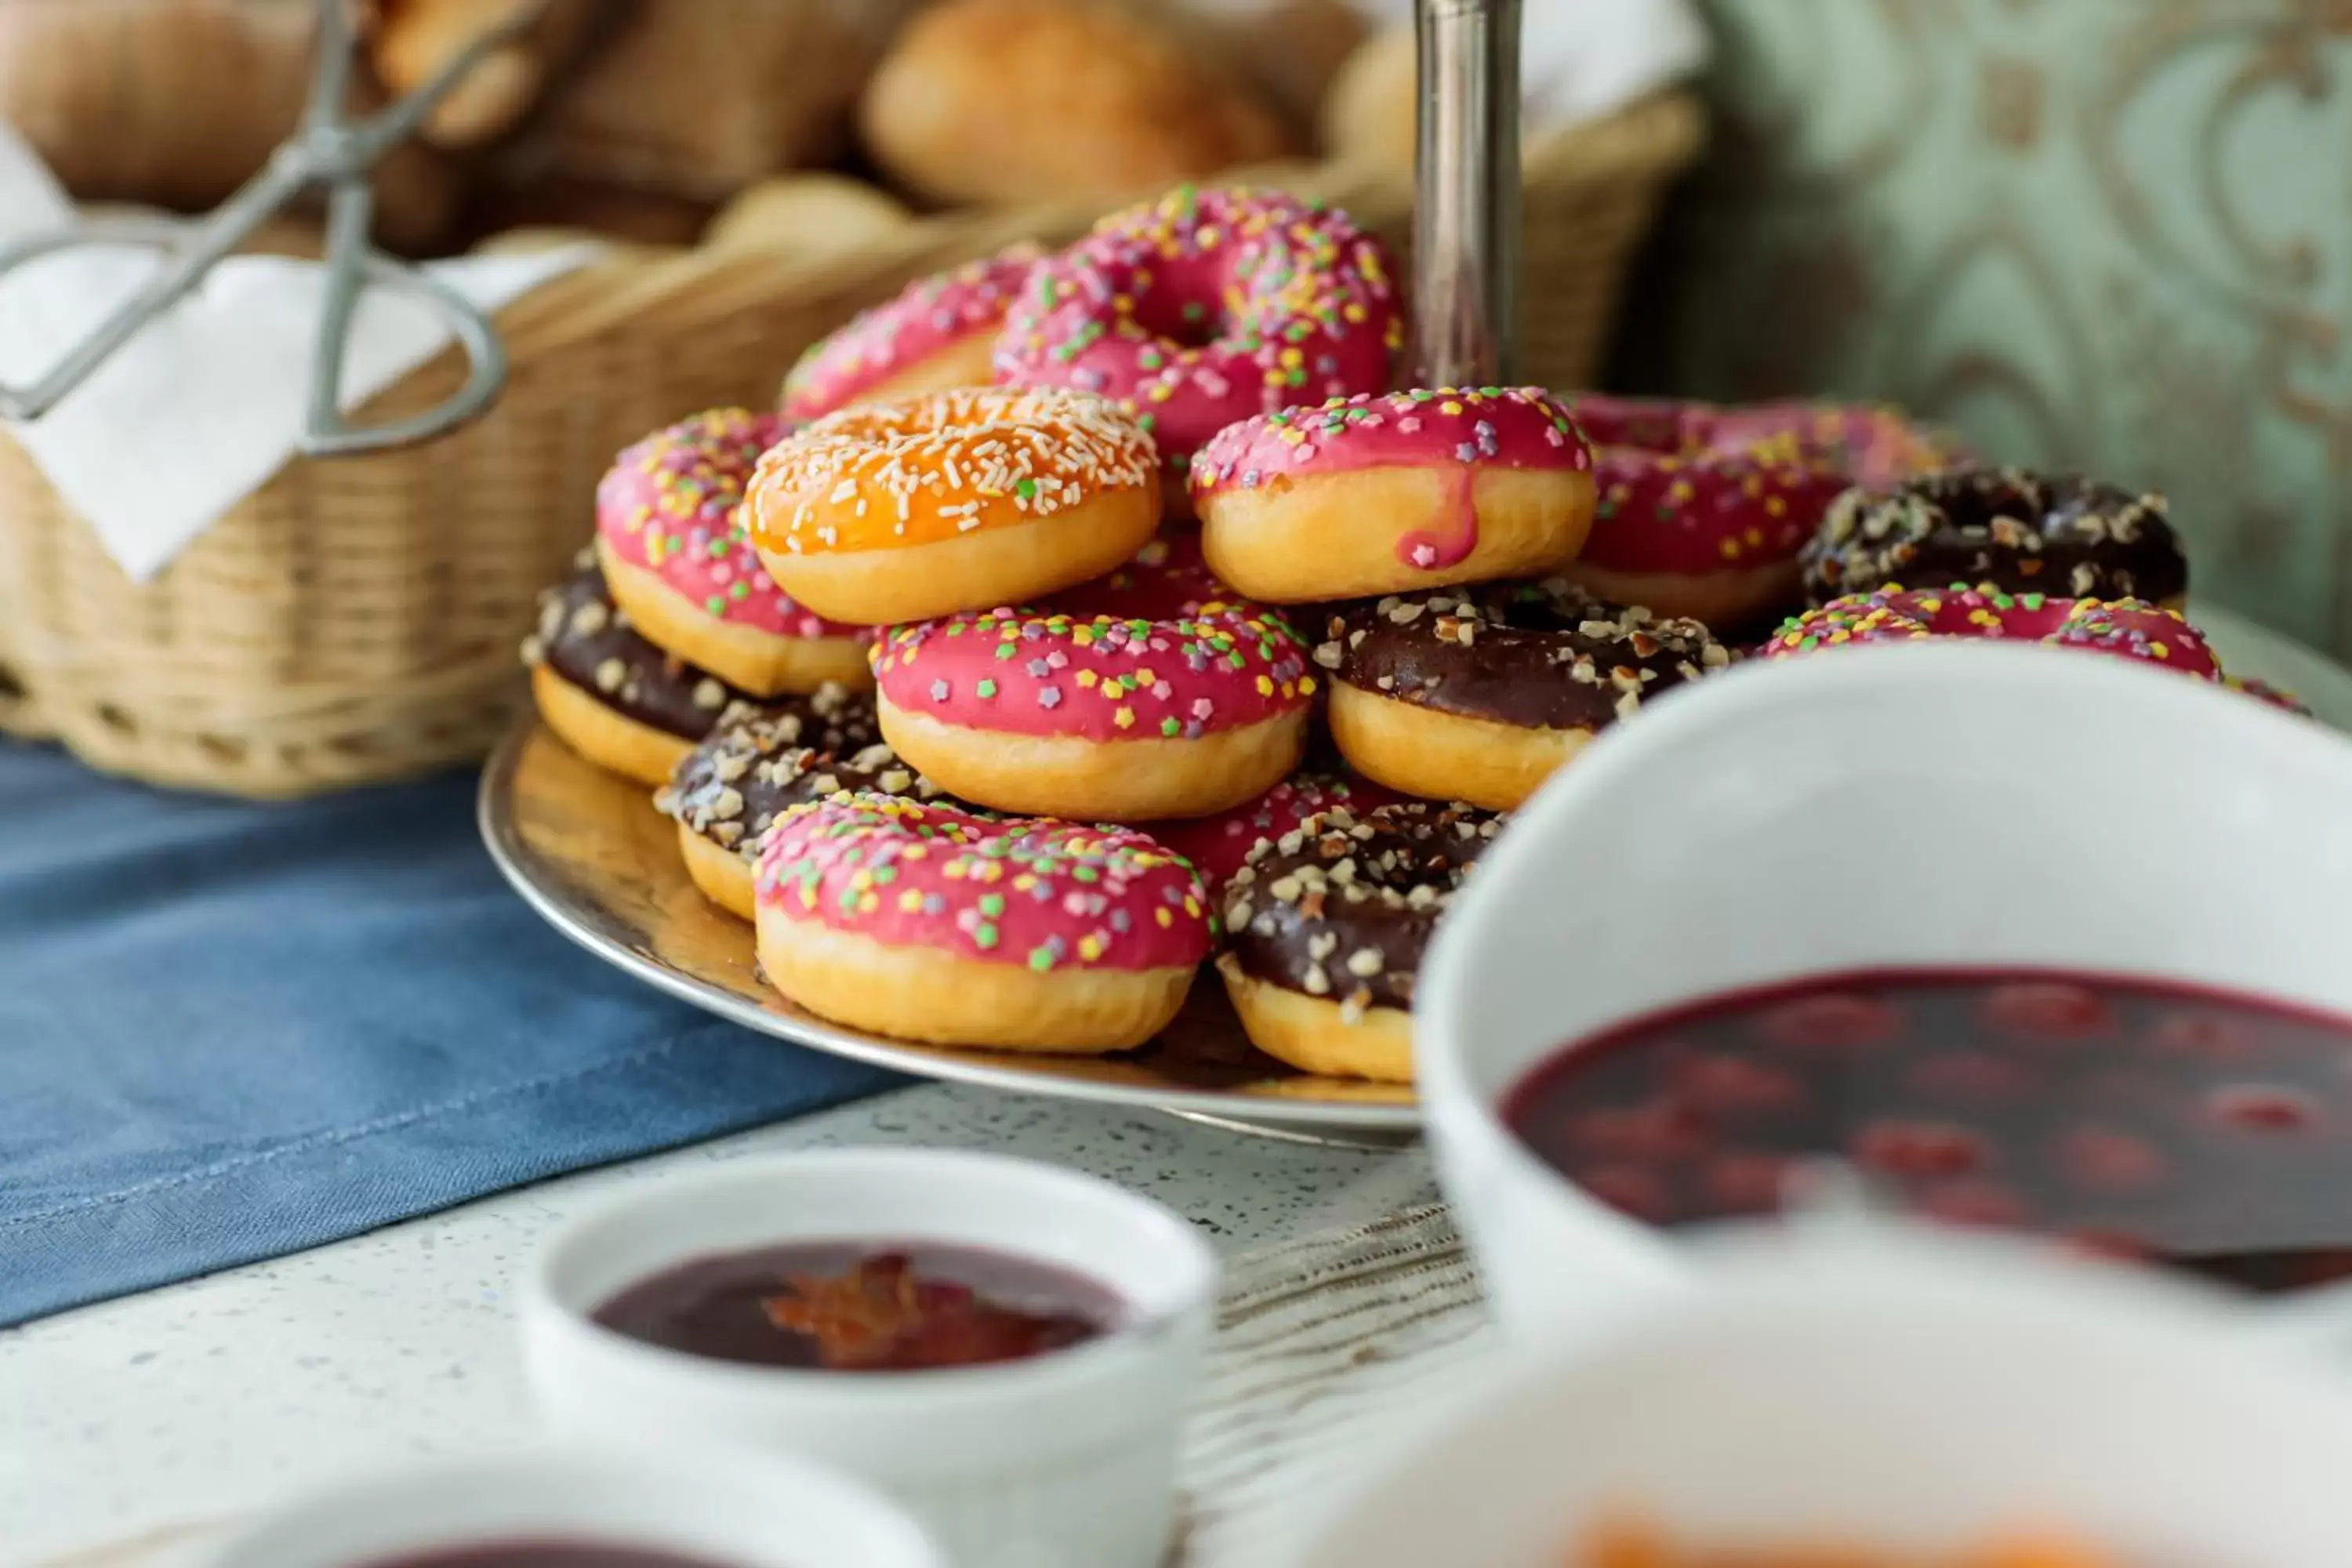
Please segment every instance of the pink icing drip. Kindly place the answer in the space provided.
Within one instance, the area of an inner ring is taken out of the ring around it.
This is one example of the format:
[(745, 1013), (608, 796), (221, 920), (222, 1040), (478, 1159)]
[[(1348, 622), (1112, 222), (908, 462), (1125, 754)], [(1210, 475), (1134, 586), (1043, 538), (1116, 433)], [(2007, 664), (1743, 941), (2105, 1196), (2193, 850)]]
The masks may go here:
[(1560, 402), (1538, 387), (1498, 390), (1419, 390), (1378, 397), (1360, 396), (1266, 415), (1230, 426), (1194, 457), (1189, 483), (1194, 497), (1208, 497), (1223, 489), (1255, 489), (1275, 479), (1386, 467), (1461, 466), (1464, 470), (1489, 468), (1579, 472), (1591, 468), (1591, 455)]
[(1286, 405), (1387, 387), (1402, 334), (1402, 310), (1388, 259), (1378, 240), (1360, 231), (1346, 216), (1270, 193), (1187, 189), (1160, 202), (1107, 218), (1094, 235), (1038, 268), (998, 341), (997, 374), (1004, 384), (1076, 386), (1134, 403), (1165, 454), (1179, 463), (1228, 424)]
[(912, 283), (892, 300), (862, 314), (807, 351), (788, 379), (783, 412), (793, 418), (811, 421), (857, 401), (864, 393), (908, 367), (977, 333), (994, 333), (1037, 262), (1034, 252), (1024, 247)]
[(1466, 468), (1448, 470), (1442, 478), (1443, 490), (1440, 506), (1444, 521), (1450, 525), (1444, 534), (1415, 531), (1401, 535), (1396, 547), (1398, 559), (1422, 571), (1435, 571), (1450, 568), (1467, 559), (1475, 551), (1479, 538), (1474, 472)]
[(725, 408), (698, 415), (642, 440), (623, 452), (599, 484), (597, 505), (599, 535), (621, 561), (656, 573), (666, 585), (717, 619), (788, 638), (866, 637), (870, 632), (831, 623), (802, 607), (775, 585), (739, 527), (735, 513), (761, 455), (795, 427), (781, 416)]
[(1317, 689), (1306, 649), (1279, 617), (1259, 609), (1234, 608), (1173, 620), (1074, 619), (1068, 616), (1001, 610), (894, 628), (877, 649), (875, 667), (880, 691), (894, 707), (971, 729), (1090, 740), (1193, 739), (1304, 709)]
[(968, 959), (1023, 965), (1043, 973), (1066, 968), (1131, 972), (1191, 967), (1207, 957), (1216, 924), (1202, 885), (1191, 868), (1145, 834), (1039, 820), (996, 820), (949, 807), (867, 795), (790, 808), (777, 819), (760, 861), (756, 885), (761, 908), (901, 948), (940, 949)]
[(1256, 800), (1217, 816), (1155, 825), (1154, 832), (1163, 844), (1192, 862), (1213, 890), (1218, 889), (1243, 867), (1252, 847), (1262, 838), (1276, 838), (1297, 828), (1309, 816), (1341, 807), (1360, 813), (1404, 798), (1381, 785), (1351, 776), (1301, 772), (1282, 783)]

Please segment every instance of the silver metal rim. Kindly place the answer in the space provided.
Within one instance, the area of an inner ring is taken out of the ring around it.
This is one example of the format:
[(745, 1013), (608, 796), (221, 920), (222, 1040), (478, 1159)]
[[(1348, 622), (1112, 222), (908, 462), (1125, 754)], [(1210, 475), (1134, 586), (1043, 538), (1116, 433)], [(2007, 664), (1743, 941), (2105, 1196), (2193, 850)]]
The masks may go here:
[[(814, 1049), (919, 1078), (976, 1085), (996, 1089), (1173, 1113), (1204, 1124), (1303, 1142), (1385, 1143), (1416, 1135), (1423, 1122), (1418, 1107), (1284, 1100), (1255, 1096), (1139, 1088), (970, 1063), (908, 1047), (892, 1040), (770, 1012), (731, 993), (691, 978), (637, 952), (599, 923), (597, 911), (570, 900), (520, 837), (511, 808), (513, 774), (532, 724), (527, 718), (507, 734), (484, 767), (478, 796), (478, 825), (482, 840), (501, 874), (523, 900), (561, 934), (605, 962), (662, 992), (747, 1028)], [(1351, 1132), (1371, 1136), (1352, 1141), (1338, 1135)]]

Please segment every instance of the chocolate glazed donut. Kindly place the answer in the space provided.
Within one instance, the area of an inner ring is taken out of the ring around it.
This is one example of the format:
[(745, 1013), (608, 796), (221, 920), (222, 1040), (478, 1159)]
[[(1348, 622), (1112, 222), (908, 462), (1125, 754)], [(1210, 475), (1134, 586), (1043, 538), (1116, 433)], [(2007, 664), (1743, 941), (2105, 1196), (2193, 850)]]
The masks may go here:
[(1328, 722), (1339, 747), (1353, 768), (1383, 784), (1429, 799), (1458, 798), (1492, 810), (1513, 810), (1600, 730), (1638, 710), (1643, 701), (1730, 663), (1730, 653), (1696, 621), (1654, 618), (1648, 611), (1606, 603), (1559, 578), (1542, 582), (1444, 589), (1358, 604), (1328, 617), (1314, 659), (1334, 676)]
[(1970, 468), (1922, 476), (1882, 491), (1851, 489), (1832, 505), (1817, 533), (1801, 552), (1807, 595), (1816, 607), (1838, 596), (1893, 587), (1921, 589), (1963, 586), (2000, 592), (2105, 600), (2136, 598), (2181, 609), (2188, 591), (2189, 563), (2167, 514), (2166, 500), (2078, 477), (2045, 477), (2013, 468)]
[(680, 849), (690, 877), (712, 902), (748, 921), (756, 919), (754, 873), (760, 843), (774, 818), (788, 806), (824, 799), (843, 790), (929, 801), (942, 796), (940, 788), (905, 765), (889, 746), (880, 742), (871, 697), (834, 685), (805, 700), (814, 711), (775, 711), (743, 717), (723, 726), (680, 763), (670, 783), (656, 795), (656, 806), (678, 823)]
[(584, 552), (575, 575), (541, 595), (537, 628), (522, 646), (522, 660), (530, 668), (534, 700), (544, 721), (574, 751), (606, 770), (653, 786), (665, 783), (676, 763), (730, 710), (755, 700), (709, 673), (666, 653), (640, 635), (614, 603), (593, 553)]
[(1261, 840), (1226, 889), (1227, 951), (1217, 959), (1220, 974), (1252, 1041), (1265, 1053), (1310, 1073), (1407, 1083), (1412, 1079), (1410, 1010), (1423, 955), (1439, 920), (1471, 868), (1497, 833), (1505, 816), (1470, 805), (1416, 801), (1381, 806), (1361, 814), (1336, 811), (1317, 815), (1277, 840)]

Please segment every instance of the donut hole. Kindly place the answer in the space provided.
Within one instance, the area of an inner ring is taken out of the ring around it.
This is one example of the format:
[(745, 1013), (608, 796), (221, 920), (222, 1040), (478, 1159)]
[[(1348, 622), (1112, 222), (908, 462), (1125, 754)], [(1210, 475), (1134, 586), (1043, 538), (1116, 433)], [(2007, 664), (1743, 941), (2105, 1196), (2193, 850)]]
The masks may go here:
[(1176, 350), (1202, 350), (1225, 337), (1228, 325), (1223, 312), (1198, 300), (1180, 299), (1171, 290), (1156, 290), (1137, 301), (1136, 324)]

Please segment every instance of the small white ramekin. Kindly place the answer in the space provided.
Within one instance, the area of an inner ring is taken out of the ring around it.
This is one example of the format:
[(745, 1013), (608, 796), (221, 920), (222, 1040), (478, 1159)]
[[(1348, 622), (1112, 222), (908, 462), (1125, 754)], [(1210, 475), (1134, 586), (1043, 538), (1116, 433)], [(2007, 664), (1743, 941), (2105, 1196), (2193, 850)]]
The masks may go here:
[(467, 1460), (440, 1461), (312, 1494), (246, 1529), (206, 1556), (207, 1568), (361, 1568), (407, 1555), (507, 1542), (572, 1541), (667, 1552), (733, 1568), (947, 1568), (947, 1561), (901, 1510), (859, 1482), (786, 1458), (682, 1450), (656, 1457), (595, 1449), (547, 1448)]
[[(982, 1154), (860, 1149), (751, 1160), (620, 1194), (566, 1226), (545, 1248), (527, 1279), (520, 1310), (529, 1378), (547, 1418), (566, 1434), (659, 1449), (688, 1441), (806, 1455), (866, 1479), (908, 1506), (962, 1568), (1158, 1568), (1172, 1531), (1180, 1427), (1212, 1333), (1217, 1268), (1212, 1252), (1181, 1216), (1109, 1184), (1055, 1167)], [(1129, 1322), (1097, 1341), (1017, 1363), (898, 1374), (861, 1374), (740, 1365), (652, 1346), (596, 1324), (589, 1314), (624, 1288), (690, 1258), (782, 1244), (822, 1240), (976, 1247), (1072, 1273), (1115, 1291), (1128, 1308)]]

